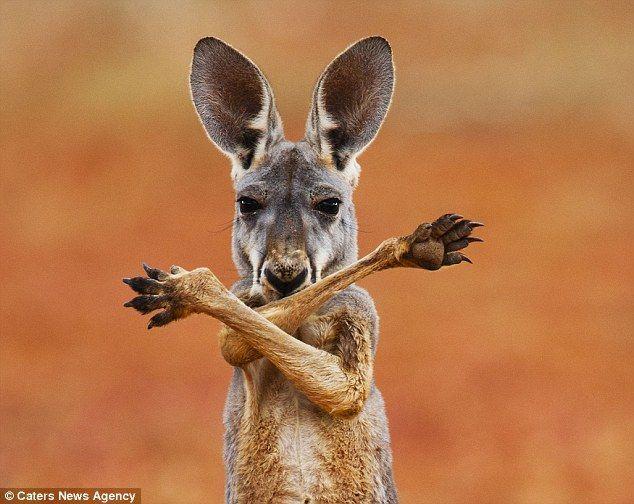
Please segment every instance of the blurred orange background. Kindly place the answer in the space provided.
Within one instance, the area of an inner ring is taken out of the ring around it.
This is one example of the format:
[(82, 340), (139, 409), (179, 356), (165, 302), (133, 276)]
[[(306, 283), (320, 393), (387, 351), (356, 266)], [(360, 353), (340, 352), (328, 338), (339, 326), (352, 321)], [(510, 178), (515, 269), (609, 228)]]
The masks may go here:
[(386, 237), (411, 231), (418, 223), (452, 210), (485, 222), (484, 243), (469, 252), (475, 263), (433, 273), (410, 270), (384, 272), (361, 282), (374, 296), (383, 323), (375, 376), (386, 400), (392, 435), (396, 480), (403, 503), (626, 503), (634, 497), (633, 284), (634, 51), (632, 2), (435, 2), (361, 3), (281, 2), (277, 3), (61, 2), (1, 2), (1, 48), (2, 284), (1, 293), (1, 433), (0, 486), (141, 486), (145, 503), (222, 502), (224, 481), (221, 414), (231, 370), (218, 353), (215, 320), (198, 316), (148, 333), (146, 319), (120, 306), (132, 295), (120, 278), (139, 273), (141, 259), (155, 266), (210, 266), (227, 285), (237, 278), (229, 255), (233, 199), (228, 162), (208, 141), (190, 103), (188, 75), (193, 45), (203, 36), (216, 35), (243, 51), (263, 69), (273, 86), (289, 140), (301, 138), (314, 82), (325, 65), (351, 42), (366, 35), (383, 34), (393, 45), (398, 79), (392, 109), (376, 141), (360, 159), (363, 171), (356, 195), (362, 254)]

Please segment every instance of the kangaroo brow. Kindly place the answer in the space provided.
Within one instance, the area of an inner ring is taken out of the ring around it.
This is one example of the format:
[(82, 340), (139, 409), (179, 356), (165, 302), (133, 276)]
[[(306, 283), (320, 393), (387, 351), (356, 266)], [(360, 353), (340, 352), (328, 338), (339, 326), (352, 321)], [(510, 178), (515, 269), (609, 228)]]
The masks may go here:
[(237, 196), (236, 200), (242, 197), (251, 197), (257, 199), (265, 199), (268, 193), (265, 182), (256, 182), (244, 186), (239, 188), (236, 194)]
[(328, 185), (319, 185), (310, 189), (309, 194), (312, 200), (316, 199), (335, 198), (342, 200), (347, 197), (341, 190), (341, 189), (334, 186)]

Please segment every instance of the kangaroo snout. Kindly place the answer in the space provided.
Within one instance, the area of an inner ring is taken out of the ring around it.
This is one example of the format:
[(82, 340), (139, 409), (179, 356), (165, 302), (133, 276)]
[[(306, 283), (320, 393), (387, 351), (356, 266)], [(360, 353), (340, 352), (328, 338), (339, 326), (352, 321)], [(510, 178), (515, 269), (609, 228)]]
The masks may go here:
[(268, 267), (264, 272), (266, 278), (269, 284), (283, 296), (285, 296), (291, 293), (297, 289), (303, 284), (307, 277), (308, 270), (305, 268), (294, 277), (288, 280), (283, 280), (274, 274)]
[(263, 269), (263, 280), (276, 291), (283, 296), (290, 294), (301, 287), (309, 277), (309, 263), (306, 254), (302, 251), (297, 250), (289, 255), (281, 255), (274, 253), (265, 261)]

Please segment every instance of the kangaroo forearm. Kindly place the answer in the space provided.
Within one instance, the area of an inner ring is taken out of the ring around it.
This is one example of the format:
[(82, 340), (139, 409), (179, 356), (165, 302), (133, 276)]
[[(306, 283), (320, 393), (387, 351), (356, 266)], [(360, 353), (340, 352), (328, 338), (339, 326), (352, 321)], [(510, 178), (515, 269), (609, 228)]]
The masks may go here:
[(331, 414), (345, 414), (358, 408), (367, 394), (367, 388), (361, 384), (363, 379), (353, 373), (347, 373), (342, 370), (339, 357), (309, 345), (291, 336), (258, 313), (245, 305), (236, 298), (232, 298), (220, 309), (211, 309), (206, 312), (222, 322), (233, 331), (255, 351), (266, 358), (277, 368), (314, 404)]
[[(293, 334), (303, 322), (326, 302), (335, 295), (361, 279), (375, 272), (398, 265), (395, 252), (400, 243), (399, 239), (393, 238), (382, 243), (374, 251), (346, 267), (326, 277), (291, 296), (255, 309), (261, 315), (287, 333)], [(233, 328), (225, 326), (220, 332), (219, 336), (222, 355), (229, 364), (236, 366), (242, 366), (263, 356), (244, 340)]]
[(392, 238), (381, 243), (374, 251), (346, 267), (326, 277), (289, 297), (263, 307), (261, 313), (266, 314), (271, 310), (271, 314), (275, 319), (275, 323), (288, 332), (293, 332), (311, 315), (328, 300), (354, 283), (378, 271), (397, 266), (396, 251), (400, 244), (400, 239)]
[[(396, 266), (398, 262), (394, 260), (400, 240), (394, 238), (384, 242), (371, 253), (345, 268), (326, 277), (291, 296), (256, 309), (257, 312), (287, 333), (293, 334), (303, 322), (326, 302), (335, 295), (359, 280), (377, 271)], [(242, 366), (263, 356), (244, 340), (233, 328), (225, 326), (220, 333), (220, 343), (223, 356), (228, 363), (235, 366)]]
[[(394, 238), (384, 242), (372, 252), (348, 266), (328, 276), (298, 292), (290, 296), (255, 309), (261, 315), (284, 331), (291, 334), (295, 332), (304, 321), (331, 298), (354, 283), (373, 273), (400, 265), (394, 259), (393, 249), (399, 246), (399, 239)], [(232, 328), (224, 329), (222, 337), (226, 341), (233, 340), (236, 335)]]

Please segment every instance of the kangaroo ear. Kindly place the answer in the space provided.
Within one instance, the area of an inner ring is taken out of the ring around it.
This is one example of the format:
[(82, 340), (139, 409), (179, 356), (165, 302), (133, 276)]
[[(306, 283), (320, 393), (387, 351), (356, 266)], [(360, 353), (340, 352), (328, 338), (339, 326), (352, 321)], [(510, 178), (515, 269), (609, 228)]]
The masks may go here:
[(218, 147), (232, 159), (232, 174), (235, 179), (240, 178), (246, 170), (255, 165), (268, 146), (283, 137), (281, 120), (275, 107), (273, 94), (267, 80), (255, 64), (235, 49), (218, 39), (210, 37), (201, 39), (195, 46), (190, 77), (191, 91), (195, 107), (209, 137)]
[(307, 124), (307, 139), (321, 155), (333, 163), (336, 168), (346, 174), (352, 183), (356, 183), (359, 167), (355, 159), (375, 137), (385, 117), (391, 101), (394, 81), (394, 70), (390, 45), (384, 38), (378, 36), (363, 39), (355, 43), (333, 60), (320, 77), (313, 94), (313, 102)]

